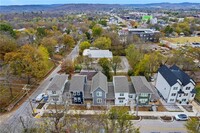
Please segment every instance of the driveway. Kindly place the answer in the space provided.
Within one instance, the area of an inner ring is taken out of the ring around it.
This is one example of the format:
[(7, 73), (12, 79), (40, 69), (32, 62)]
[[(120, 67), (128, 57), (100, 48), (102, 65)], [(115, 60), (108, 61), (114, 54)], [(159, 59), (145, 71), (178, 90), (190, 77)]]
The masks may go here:
[(127, 59), (125, 56), (121, 56), (121, 68), (116, 71), (119, 72), (129, 72), (127, 71), (131, 68)]

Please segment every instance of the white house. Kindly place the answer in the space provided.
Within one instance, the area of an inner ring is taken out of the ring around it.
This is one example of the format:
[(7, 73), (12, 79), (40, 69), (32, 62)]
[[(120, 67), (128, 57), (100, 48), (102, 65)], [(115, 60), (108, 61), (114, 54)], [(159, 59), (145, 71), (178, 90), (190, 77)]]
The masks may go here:
[(63, 97), (62, 96), (64, 91), (65, 85), (68, 81), (68, 75), (62, 74), (64, 75), (56, 75), (50, 83), (47, 89), (47, 93), (49, 97), (48, 101), (49, 103), (53, 103), (62, 104), (63, 100)]
[(115, 97), (115, 105), (128, 105), (129, 103), (128, 104), (129, 100), (129, 84), (127, 78), (128, 77), (122, 76), (113, 76), (114, 93)]
[(189, 75), (184, 72), (179, 68), (175, 65), (169, 68), (166, 66), (164, 65), (160, 67), (158, 71), (156, 83), (156, 87), (160, 94), (167, 103), (175, 103), (177, 102), (181, 104), (185, 104), (190, 102), (194, 99), (195, 95), (195, 83), (189, 76)]

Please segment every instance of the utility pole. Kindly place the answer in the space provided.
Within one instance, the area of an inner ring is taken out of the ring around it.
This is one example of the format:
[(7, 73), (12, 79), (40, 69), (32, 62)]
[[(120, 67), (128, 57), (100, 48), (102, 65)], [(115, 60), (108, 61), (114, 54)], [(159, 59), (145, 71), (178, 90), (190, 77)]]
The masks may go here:
[(30, 96), (28, 92), (30, 91), (30, 88), (27, 87), (27, 84), (21, 89), (25, 90), (28, 97), (28, 100), (32, 110), (32, 114), (36, 113), (34, 111), (34, 110), (33, 106), (30, 100)]

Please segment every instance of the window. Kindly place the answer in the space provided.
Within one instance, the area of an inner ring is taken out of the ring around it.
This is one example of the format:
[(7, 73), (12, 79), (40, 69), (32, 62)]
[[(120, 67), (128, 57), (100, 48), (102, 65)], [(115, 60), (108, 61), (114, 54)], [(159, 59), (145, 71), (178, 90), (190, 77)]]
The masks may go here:
[(80, 94), (80, 92), (77, 92), (77, 96), (81, 95)]
[(120, 96), (124, 96), (124, 93), (120, 93)]
[(181, 94), (179, 94), (179, 97), (181, 97)]
[(140, 96), (145, 97), (149, 96), (148, 95), (147, 93), (141, 93)]
[(79, 96), (78, 98), (78, 102), (81, 102), (81, 98)]
[(190, 90), (190, 87), (186, 87), (186, 90)]
[(77, 98), (75, 96), (74, 98), (74, 102), (77, 102)]
[(174, 87), (173, 90), (178, 90), (178, 87)]
[(191, 97), (194, 97), (194, 95), (193, 93)]
[(186, 101), (186, 99), (182, 99), (182, 101)]
[(129, 98), (133, 98), (133, 95), (129, 95)]
[(56, 91), (52, 91), (52, 94), (56, 94)]
[(170, 99), (171, 102), (175, 100), (174, 99)]
[(76, 92), (73, 92), (73, 96), (76, 96)]
[(149, 100), (146, 99), (139, 99), (140, 103), (145, 103)]
[(101, 98), (97, 98), (97, 103), (102, 103), (102, 99)]
[(101, 91), (97, 91), (96, 94), (96, 96), (101, 97), (102, 96), (102, 92)]
[(184, 96), (188, 96), (188, 93), (185, 93)]
[(171, 96), (176, 96), (176, 93), (172, 93)]
[(119, 100), (119, 103), (123, 103), (123, 100)]

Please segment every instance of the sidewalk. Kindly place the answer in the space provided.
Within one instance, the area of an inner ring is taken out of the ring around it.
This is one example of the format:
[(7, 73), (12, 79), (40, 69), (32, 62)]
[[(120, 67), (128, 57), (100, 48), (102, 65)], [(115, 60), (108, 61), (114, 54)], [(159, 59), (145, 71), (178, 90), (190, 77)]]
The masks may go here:
[[(160, 112), (156, 111), (158, 112), (141, 111), (138, 111), (138, 115), (141, 116), (174, 116), (183, 112)], [(70, 114), (74, 114), (87, 115), (95, 115), (104, 114), (108, 112), (109, 111), (100, 111), (94, 110), (96, 111), (92, 110), (70, 110), (66, 113)], [(49, 113), (55, 112), (52, 110), (40, 110), (40, 114)], [(189, 116), (197, 116), (197, 114), (194, 112), (184, 112), (185, 114), (187, 114)], [(129, 113), (135, 115), (136, 113), (136, 111), (129, 111)], [(200, 116), (200, 112), (198, 115), (199, 116)]]

